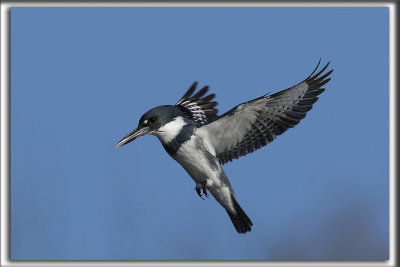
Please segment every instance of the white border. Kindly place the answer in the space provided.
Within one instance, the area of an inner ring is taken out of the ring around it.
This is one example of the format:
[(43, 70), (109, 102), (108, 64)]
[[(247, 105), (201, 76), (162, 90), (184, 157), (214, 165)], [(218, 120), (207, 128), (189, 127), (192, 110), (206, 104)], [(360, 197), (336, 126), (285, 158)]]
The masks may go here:
[[(397, 38), (395, 30), (396, 12), (395, 4), (390, 2), (372, 3), (337, 3), (333, 2), (319, 3), (308, 2), (302, 3), (285, 2), (273, 3), (257, 3), (253, 2), (239, 3), (214, 2), (210, 3), (205, 2), (179, 3), (180, 2), (159, 3), (155, 2), (137, 3), (113, 2), (109, 3), (73, 2), (56, 3), (52, 2), (16, 2), (9, 1), (1, 4), (1, 244), (1, 257), (0, 266), (7, 266), (143, 266), (251, 266), (396, 266), (397, 258), (395, 245), (396, 229), (395, 193), (396, 183), (395, 179), (396, 175), (395, 153), (396, 143), (395, 105), (396, 93), (396, 44)], [(10, 113), (10, 30), (10, 23), (9, 11), (11, 7), (45, 7), (151, 7), (155, 6), (164, 7), (269, 7), (376, 7), (389, 7), (390, 13), (390, 97), (389, 107), (390, 111), (390, 130), (389, 134), (390, 144), (390, 192), (390, 261), (339, 261), (335, 262), (321, 261), (303, 261), (299, 262), (291, 261), (193, 261), (168, 261), (164, 262), (158, 261), (10, 261), (9, 226), (10, 215), (9, 211), (10, 183)]]

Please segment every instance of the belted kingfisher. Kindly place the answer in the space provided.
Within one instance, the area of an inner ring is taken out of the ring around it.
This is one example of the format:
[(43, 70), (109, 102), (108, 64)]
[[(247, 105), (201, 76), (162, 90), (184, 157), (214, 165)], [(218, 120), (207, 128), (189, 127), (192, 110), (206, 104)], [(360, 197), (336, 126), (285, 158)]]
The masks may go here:
[(270, 143), (279, 135), (298, 124), (318, 99), (318, 95), (326, 89), (320, 88), (330, 80), (329, 76), (333, 70), (322, 73), (327, 69), (329, 62), (319, 72), (315, 74), (320, 64), (320, 60), (314, 70), (306, 79), (294, 86), (270, 95), (268, 94), (238, 105), (220, 116), (217, 115), (216, 102), (211, 102), (215, 94), (206, 95), (209, 86), (204, 87), (193, 95), (197, 85), (196, 81), (175, 105), (162, 105), (149, 110), (141, 117), (137, 128), (132, 131), (116, 144), (116, 147), (120, 147), (144, 135), (154, 135), (158, 137), (168, 154), (182, 166), (192, 178), (196, 184), (195, 189), (200, 198), (208, 197), (207, 189), (227, 212), (235, 228), (238, 233), (245, 233), (251, 230), (253, 223), (237, 202), (232, 187), (221, 165), (254, 151)]

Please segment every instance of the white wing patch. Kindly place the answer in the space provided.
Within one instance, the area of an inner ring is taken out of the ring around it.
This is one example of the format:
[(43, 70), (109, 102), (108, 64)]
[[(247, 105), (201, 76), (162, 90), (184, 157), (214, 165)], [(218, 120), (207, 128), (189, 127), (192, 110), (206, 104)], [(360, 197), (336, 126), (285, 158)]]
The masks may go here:
[(185, 101), (180, 105), (184, 106), (189, 109), (194, 120), (200, 122), (205, 122), (207, 121), (207, 117), (206, 114), (199, 105), (195, 102), (191, 103), (189, 101)]

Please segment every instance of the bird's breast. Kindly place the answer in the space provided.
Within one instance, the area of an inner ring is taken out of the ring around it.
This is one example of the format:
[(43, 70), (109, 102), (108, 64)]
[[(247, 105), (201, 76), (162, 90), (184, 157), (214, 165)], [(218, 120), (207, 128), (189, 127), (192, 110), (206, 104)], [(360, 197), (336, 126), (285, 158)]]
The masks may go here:
[(209, 152), (204, 145), (203, 140), (195, 136), (192, 137), (192, 138), (181, 144), (181, 145), (174, 155), (171, 155), (174, 159), (180, 163), (183, 168), (187, 171), (196, 182), (198, 182), (210, 179), (219, 179), (222, 169), (216, 157)]

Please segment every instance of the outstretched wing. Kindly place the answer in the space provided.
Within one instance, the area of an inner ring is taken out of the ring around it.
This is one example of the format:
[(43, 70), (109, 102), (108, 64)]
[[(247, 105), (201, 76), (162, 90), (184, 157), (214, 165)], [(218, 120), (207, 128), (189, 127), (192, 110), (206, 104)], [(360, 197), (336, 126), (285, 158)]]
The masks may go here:
[(218, 111), (215, 107), (218, 103), (216, 101), (210, 102), (215, 96), (215, 94), (211, 94), (204, 96), (207, 92), (209, 88), (208, 86), (203, 87), (200, 91), (193, 95), (197, 85), (197, 82), (194, 82), (192, 85), (180, 100), (175, 105), (181, 108), (181, 109), (188, 118), (193, 120), (201, 124), (204, 124), (209, 121), (216, 118)]
[(329, 63), (314, 75), (320, 63), (319, 61), (317, 66), (308, 78), (294, 86), (271, 95), (266, 95), (241, 104), (222, 115), (217, 119), (203, 126), (198, 129), (198, 134), (202, 135), (211, 142), (211, 146), (215, 149), (215, 153), (221, 164), (231, 161), (254, 151), (266, 145), (288, 129), (293, 127), (300, 122), (318, 99), (318, 95), (325, 90), (321, 87), (330, 80), (329, 76), (333, 70), (323, 73), (327, 68)]

